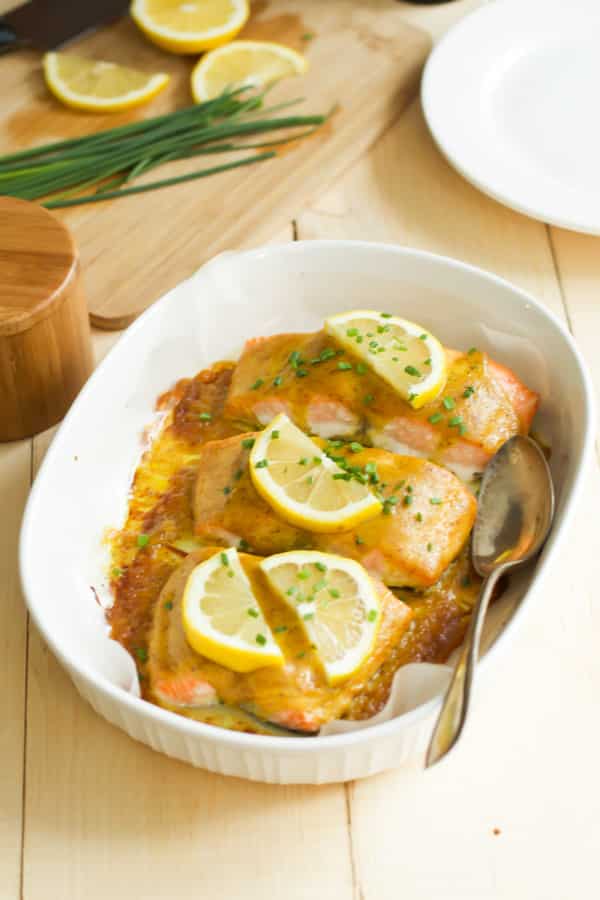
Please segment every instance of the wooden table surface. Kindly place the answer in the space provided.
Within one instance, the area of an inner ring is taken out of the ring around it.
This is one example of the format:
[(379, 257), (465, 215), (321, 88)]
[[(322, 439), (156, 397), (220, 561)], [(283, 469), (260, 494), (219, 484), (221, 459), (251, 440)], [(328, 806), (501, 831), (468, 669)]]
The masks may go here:
[[(349, 900), (580, 900), (598, 896), (597, 863), (600, 853), (600, 729), (598, 711), (600, 688), (600, 559), (597, 518), (600, 501), (600, 481), (597, 460), (561, 556), (556, 558), (541, 601), (516, 634), (494, 681), (488, 678), (459, 749), (436, 769), (396, 771), (361, 782), (322, 787), (266, 786), (212, 775), (158, 755), (103, 721), (85, 704), (28, 621), (18, 583), (17, 545), (20, 520), (31, 482), (53, 435), (49, 432), (33, 440), (0, 446), (0, 590), (2, 617), (0, 636), (0, 680), (3, 685), (0, 722), (0, 900), (89, 900), (200, 897), (204, 900), (267, 898)], [(507, 210), (470, 187), (440, 157), (429, 136), (417, 103), (314, 207), (300, 215), (278, 239), (357, 238), (395, 242), (447, 254), (491, 270), (532, 292), (567, 324), (586, 357), (597, 384), (600, 380), (600, 303), (600, 240), (551, 228)], [(477, 0), (461, 0), (441, 7), (406, 6), (406, 17), (440, 35), (452, 21), (477, 5)], [(118, 334), (94, 334), (98, 359), (118, 338)]]

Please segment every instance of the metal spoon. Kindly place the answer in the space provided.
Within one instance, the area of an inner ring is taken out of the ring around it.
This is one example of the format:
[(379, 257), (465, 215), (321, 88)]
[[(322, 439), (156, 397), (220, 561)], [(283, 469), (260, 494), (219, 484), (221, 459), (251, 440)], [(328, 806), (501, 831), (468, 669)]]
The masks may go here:
[(539, 553), (547, 537), (554, 514), (554, 491), (548, 464), (538, 445), (530, 438), (517, 435), (504, 444), (487, 466), (481, 483), (477, 516), (472, 538), (472, 557), (474, 568), (484, 579), (479, 598), (473, 610), (471, 621), (427, 751), (426, 767), (430, 767), (442, 758), (457, 742), (466, 720), (483, 624), (490, 599), (499, 578), (509, 570), (528, 561)]

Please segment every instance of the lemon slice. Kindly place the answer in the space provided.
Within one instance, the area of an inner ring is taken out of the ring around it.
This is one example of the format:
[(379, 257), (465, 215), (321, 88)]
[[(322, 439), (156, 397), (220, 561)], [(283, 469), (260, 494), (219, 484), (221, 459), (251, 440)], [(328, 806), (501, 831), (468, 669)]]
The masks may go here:
[(308, 65), (304, 56), (283, 45), (268, 42), (239, 40), (206, 54), (195, 67), (191, 76), (191, 91), (196, 102), (204, 102), (221, 94), (225, 89), (244, 86), (260, 88), (286, 77), (303, 74)]
[(247, 20), (250, 12), (248, 0), (133, 0), (130, 11), (132, 17), (138, 26), (151, 41), (160, 47), (173, 53), (186, 54), (198, 53), (221, 45), (231, 40), (241, 29)]
[(325, 671), (328, 682), (333, 685), (346, 679), (359, 669), (371, 652), (377, 633), (380, 617), (380, 605), (375, 585), (363, 567), (355, 561), (331, 554), (314, 551), (292, 551), (272, 556), (262, 561), (260, 565), (271, 587), (286, 604), (295, 611), (308, 639), (315, 648)]
[(332, 316), (325, 320), (325, 331), (356, 356), (366, 363), (416, 409), (436, 398), (446, 384), (447, 372), (446, 355), (440, 342), (423, 327), (410, 321), (385, 313), (369, 310), (356, 310)]
[(149, 101), (169, 83), (169, 75), (162, 73), (151, 74), (108, 62), (89, 59), (66, 53), (49, 52), (43, 58), (43, 65), (46, 82), (50, 90), (60, 101), (71, 107), (84, 110), (103, 112), (114, 112), (130, 109)]
[(366, 484), (343, 470), (323, 453), (320, 447), (291, 422), (285, 414), (279, 414), (256, 439), (250, 455), (250, 474), (256, 490), (286, 521), (314, 532), (335, 532), (344, 531), (382, 511), (382, 504), (371, 492)]
[(196, 652), (236, 672), (248, 672), (265, 666), (282, 665), (285, 660), (263, 615), (235, 548), (231, 548), (217, 553), (194, 568), (187, 581), (183, 595), (182, 610), (184, 631), (188, 642)]

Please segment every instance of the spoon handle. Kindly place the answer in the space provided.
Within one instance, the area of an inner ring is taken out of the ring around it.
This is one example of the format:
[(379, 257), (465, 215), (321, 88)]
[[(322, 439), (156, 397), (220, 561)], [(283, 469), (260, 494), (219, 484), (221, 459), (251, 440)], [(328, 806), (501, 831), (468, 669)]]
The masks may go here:
[(484, 581), (479, 598), (474, 608), (468, 630), (435, 726), (427, 752), (426, 761), (427, 768), (439, 761), (456, 743), (461, 733), (467, 716), (475, 666), (478, 659), (481, 633), (490, 598), (499, 577), (503, 570), (501, 566), (492, 571)]

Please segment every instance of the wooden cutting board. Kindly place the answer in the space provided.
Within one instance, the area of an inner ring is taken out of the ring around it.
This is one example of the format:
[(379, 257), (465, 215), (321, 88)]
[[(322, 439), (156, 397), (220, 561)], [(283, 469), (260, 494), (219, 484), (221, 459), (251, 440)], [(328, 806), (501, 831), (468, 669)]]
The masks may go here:
[[(159, 296), (185, 278), (209, 258), (222, 250), (254, 245), (269, 238), (348, 167), (396, 119), (416, 93), (422, 67), (430, 48), (429, 36), (404, 22), (401, 7), (393, 0), (259, 0), (253, 3), (251, 20), (239, 37), (276, 40), (305, 52), (311, 67), (305, 76), (278, 85), (272, 95), (273, 102), (292, 97), (307, 98), (297, 112), (326, 112), (337, 102), (340, 108), (320, 133), (264, 163), (158, 191), (56, 212), (73, 232), (80, 252), (92, 324), (105, 329), (123, 328)], [(1, 153), (122, 124), (135, 118), (152, 116), (190, 104), (189, 75), (195, 59), (170, 55), (149, 44), (129, 19), (124, 19), (69, 46), (70, 51), (172, 74), (170, 86), (155, 101), (136, 113), (98, 116), (65, 109), (49, 95), (42, 79), (39, 54), (25, 51), (0, 58), (0, 81), (3, 102), (0, 117)], [(202, 167), (198, 159), (163, 167), (158, 178)]]

